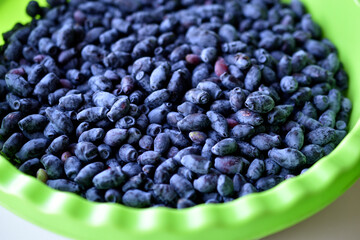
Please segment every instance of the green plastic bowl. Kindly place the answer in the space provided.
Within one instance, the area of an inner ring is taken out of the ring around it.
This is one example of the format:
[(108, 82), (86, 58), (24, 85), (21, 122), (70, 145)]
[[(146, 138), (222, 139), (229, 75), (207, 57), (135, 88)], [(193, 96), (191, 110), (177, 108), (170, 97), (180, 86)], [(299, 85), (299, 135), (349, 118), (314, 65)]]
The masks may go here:
[[(255, 239), (274, 233), (295, 224), (319, 211), (332, 202), (349, 188), (360, 175), (360, 96), (358, 92), (360, 88), (360, 68), (359, 64), (360, 48), (360, 33), (356, 24), (360, 22), (360, 5), (357, 0), (303, 0), (315, 20), (322, 26), (325, 36), (332, 40), (338, 48), (342, 62), (350, 76), (350, 86), (347, 95), (353, 102), (354, 109), (351, 116), (350, 127), (351, 131), (336, 149), (329, 155), (320, 160), (303, 175), (285, 181), (274, 188), (265, 192), (252, 194), (229, 203), (213, 205), (200, 205), (189, 209), (181, 210), (163, 208), (135, 209), (119, 205), (104, 203), (93, 203), (73, 194), (56, 191), (48, 187), (34, 178), (21, 173), (4, 158), (0, 156), (0, 203), (9, 210), (35, 224), (70, 238), (93, 240), (98, 239), (155, 239), (159, 240), (174, 239), (206, 239), (210, 240), (227, 239)], [(27, 0), (0, 0), (0, 33), (10, 29), (15, 22), (20, 21), (25, 22), (29, 20), (25, 15), (24, 11)]]

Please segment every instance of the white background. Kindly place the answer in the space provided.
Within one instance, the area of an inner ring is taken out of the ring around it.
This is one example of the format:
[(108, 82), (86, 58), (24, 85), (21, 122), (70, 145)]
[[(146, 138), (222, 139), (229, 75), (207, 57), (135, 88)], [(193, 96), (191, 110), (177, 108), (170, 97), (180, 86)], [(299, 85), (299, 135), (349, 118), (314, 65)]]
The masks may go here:
[[(349, 240), (356, 240), (360, 239), (360, 180), (355, 185), (350, 188), (346, 193), (325, 209), (312, 217), (286, 230), (264, 239), (268, 240), (301, 240), (305, 239), (326, 240), (336, 240), (340, 239)], [(7, 240), (66, 240), (68, 239), (42, 229), (18, 217), (1, 207), (0, 208), (0, 240)]]

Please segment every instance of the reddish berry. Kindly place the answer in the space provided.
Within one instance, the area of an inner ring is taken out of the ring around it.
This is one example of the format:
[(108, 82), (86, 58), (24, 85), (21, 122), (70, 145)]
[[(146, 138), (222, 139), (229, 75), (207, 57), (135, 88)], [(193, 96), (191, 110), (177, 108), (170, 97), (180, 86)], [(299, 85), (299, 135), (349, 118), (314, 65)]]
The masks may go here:
[(13, 74), (19, 75), (23, 77), (27, 76), (26, 75), (26, 73), (24, 69), (25, 68), (20, 67), (19, 68), (15, 68), (10, 70), (10, 73)]
[(232, 128), (239, 124), (236, 120), (231, 118), (228, 118), (226, 119), (229, 127)]
[(64, 162), (70, 157), (73, 155), (69, 152), (64, 152), (61, 156), (61, 160)]
[(45, 57), (45, 55), (40, 54), (35, 56), (34, 55), (33, 61), (36, 63), (40, 63)]
[(77, 23), (81, 25), (85, 22), (86, 18), (86, 16), (82, 11), (78, 10), (76, 10), (73, 15), (74, 19)]
[(62, 87), (65, 88), (72, 89), (73, 87), (71, 81), (70, 81), (66, 79), (61, 79), (59, 80)]
[(228, 72), (228, 67), (224, 59), (220, 57), (219, 57), (215, 64), (215, 70), (214, 70), (216, 75), (220, 77), (223, 73)]
[(190, 64), (194, 65), (198, 65), (201, 61), (201, 59), (198, 55), (194, 54), (190, 54), (186, 55), (186, 61)]

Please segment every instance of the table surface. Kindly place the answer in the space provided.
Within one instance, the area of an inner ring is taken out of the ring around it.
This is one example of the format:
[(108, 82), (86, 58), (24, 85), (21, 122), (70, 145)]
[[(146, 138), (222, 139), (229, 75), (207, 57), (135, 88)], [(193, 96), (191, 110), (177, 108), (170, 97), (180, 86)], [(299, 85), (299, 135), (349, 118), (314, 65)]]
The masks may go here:
[[(290, 228), (266, 238), (264, 240), (289, 240), (287, 239), (296, 240), (310, 239), (323, 240), (335, 240), (339, 239), (354, 240), (360, 239), (360, 183), (360, 179), (342, 196), (329, 206), (320, 212), (308, 219)], [(42, 229), (16, 216), (0, 206), (0, 239), (9, 240), (17, 240), (22, 239), (33, 240), (66, 240), (67, 238), (62, 237), (48, 231)]]

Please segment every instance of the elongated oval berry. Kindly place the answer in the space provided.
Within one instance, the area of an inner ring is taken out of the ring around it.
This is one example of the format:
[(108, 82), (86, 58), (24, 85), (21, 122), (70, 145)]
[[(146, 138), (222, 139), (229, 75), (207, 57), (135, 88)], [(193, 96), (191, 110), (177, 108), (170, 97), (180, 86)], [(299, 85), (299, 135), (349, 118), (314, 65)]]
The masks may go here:
[(80, 188), (79, 185), (74, 182), (64, 179), (56, 179), (54, 180), (49, 180), (45, 183), (50, 187), (56, 189), (56, 190), (69, 192), (78, 193), (80, 192)]
[(190, 114), (197, 113), (202, 113), (204, 111), (203, 109), (199, 107), (195, 104), (191, 102), (186, 101), (181, 104), (177, 106), (177, 111), (181, 113), (184, 116), (186, 116)]
[(320, 127), (316, 129), (315, 129), (307, 134), (306, 138), (310, 143), (320, 145), (324, 145), (334, 140), (335, 136), (335, 130), (329, 127)]
[(224, 59), (222, 58), (218, 58), (218, 59), (215, 63), (215, 67), (214, 71), (217, 76), (220, 77), (223, 73), (228, 72), (228, 67)]
[(314, 119), (317, 119), (318, 117), (317, 111), (313, 104), (310, 102), (306, 102), (302, 110), (302, 114), (303, 113), (307, 116)]
[(212, 192), (215, 190), (216, 190), (217, 185), (217, 181), (218, 177), (216, 174), (205, 174), (207, 175), (203, 175), (198, 178), (194, 180), (193, 184), (195, 189), (200, 192), (203, 193), (207, 193)]
[(244, 84), (242, 80), (238, 79), (234, 76), (226, 72), (220, 76), (221, 83), (225, 88), (230, 90), (237, 87), (243, 88), (244, 86)]
[(36, 176), (37, 171), (40, 170), (41, 164), (38, 158), (36, 158), (28, 160), (21, 165), (20, 164), (19, 170), (24, 173), (27, 174), (34, 176)]
[(260, 150), (249, 143), (242, 141), (237, 141), (239, 149), (240, 154), (242, 154), (244, 156), (252, 158), (256, 158), (260, 156)]
[(177, 123), (177, 127), (182, 131), (193, 131), (202, 130), (206, 128), (210, 125), (210, 122), (208, 118), (205, 114), (195, 113), (196, 114), (191, 114), (187, 116), (183, 119), (181, 120)]
[(231, 107), (234, 111), (236, 111), (240, 110), (243, 106), (244, 103), (246, 99), (246, 95), (244, 91), (241, 88), (237, 87), (233, 89), (230, 92), (229, 100)]
[[(39, 99), (47, 99), (48, 95), (52, 92), (56, 90), (56, 89), (59, 84), (59, 79), (56, 74), (55, 74), (51, 72), (44, 76), (36, 85), (34, 89), (33, 93), (39, 97)], [(24, 88), (24, 93), (26, 93), (26, 91)]]
[(265, 160), (265, 170), (267, 175), (275, 175), (279, 173), (281, 167), (273, 160), (270, 158), (266, 159)]
[(208, 92), (205, 91), (200, 89), (195, 89), (195, 88), (186, 92), (185, 96), (185, 100), (196, 104), (205, 104), (209, 102), (211, 98)]
[(231, 42), (222, 44), (221, 48), (223, 52), (228, 53), (237, 53), (242, 51), (246, 48), (246, 44), (240, 41), (233, 41)]
[(237, 140), (243, 140), (249, 138), (255, 134), (255, 129), (253, 126), (245, 124), (238, 124), (232, 128), (230, 135), (233, 138)]
[(231, 179), (227, 176), (225, 175), (221, 175), (218, 177), (217, 186), (217, 190), (220, 195), (224, 197), (229, 196), (233, 193), (234, 188), (233, 187), (233, 183)]
[(161, 89), (153, 92), (145, 99), (144, 103), (151, 109), (158, 107), (168, 100), (170, 97), (170, 95), (169, 90), (165, 89)]
[(259, 134), (258, 134), (251, 139), (251, 144), (256, 147), (260, 150), (263, 151), (267, 151), (274, 147), (278, 147), (281, 143), (281, 137), (278, 135), (270, 135), (265, 133), (261, 133)]
[(101, 190), (94, 188), (96, 187), (92, 187), (92, 188), (87, 189), (85, 195), (86, 199), (90, 201), (97, 202), (104, 202), (103, 190), (102, 192)]
[(121, 160), (125, 162), (132, 162), (136, 161), (138, 157), (138, 153), (137, 151), (132, 145), (128, 144), (125, 144), (121, 146), (118, 153)]
[(206, 114), (206, 115), (210, 121), (211, 125), (211, 128), (221, 135), (223, 137), (228, 137), (229, 135), (228, 124), (224, 116), (223, 116), (219, 113), (212, 111), (208, 111)]
[(161, 133), (157, 135), (154, 140), (154, 151), (158, 152), (162, 154), (164, 154), (170, 147), (170, 139), (167, 133)]
[(203, 132), (199, 131), (193, 131), (189, 133), (189, 137), (192, 142), (196, 144), (201, 144), (205, 143), (206, 139), (207, 139), (207, 135)]
[(171, 158), (167, 160), (166, 160), (159, 165), (156, 169), (154, 175), (154, 182), (157, 183), (168, 183), (172, 175), (177, 169), (178, 167), (176, 161)]
[(115, 129), (111, 129), (105, 134), (104, 139), (104, 143), (112, 147), (115, 147), (120, 146), (123, 141), (125, 141), (128, 136), (128, 131), (127, 129), (123, 129), (113, 128)]
[(162, 64), (153, 70), (153, 71), (150, 76), (150, 87), (154, 90), (158, 90), (164, 88), (167, 82), (169, 74), (170, 74), (170, 68), (169, 64)]
[(103, 159), (105, 160), (109, 158), (110, 156), (112, 151), (110, 146), (106, 144), (100, 144), (98, 147), (99, 156)]
[(86, 187), (91, 186), (93, 177), (102, 171), (103, 171), (104, 167), (105, 167), (103, 163), (101, 162), (95, 162), (87, 165), (81, 169), (75, 178), (74, 181), (80, 185), (84, 186)]
[(159, 199), (162, 202), (166, 204), (172, 204), (176, 201), (178, 197), (177, 194), (172, 186), (168, 184), (156, 184), (152, 187), (155, 197), (155, 198)]
[(281, 90), (285, 93), (291, 93), (295, 92), (298, 88), (298, 83), (296, 79), (294, 77), (290, 76), (286, 76), (281, 79), (280, 84)]
[(302, 147), (304, 143), (304, 134), (302, 129), (298, 127), (294, 127), (289, 131), (285, 137), (285, 142), (288, 147), (300, 150)]
[(216, 48), (210, 47), (206, 48), (205, 48), (201, 51), (201, 55), (200, 56), (202, 61), (206, 63), (213, 62), (215, 61), (217, 56), (217, 52)]
[(242, 197), (252, 193), (257, 192), (257, 189), (250, 183), (245, 183), (242, 187), (240, 193), (239, 192), (239, 197)]
[(316, 95), (315, 97), (314, 95), (313, 101), (315, 106), (318, 110), (323, 111), (327, 109), (329, 105), (329, 101), (328, 96), (324, 95)]
[(104, 138), (105, 132), (102, 128), (94, 128), (83, 132), (79, 137), (78, 142), (96, 142), (100, 141)]
[(221, 89), (216, 83), (208, 81), (203, 81), (199, 83), (196, 88), (200, 89), (209, 93), (212, 98), (213, 99), (217, 99), (221, 97), (223, 93)]
[(77, 120), (80, 121), (85, 121), (91, 123), (97, 122), (105, 118), (108, 111), (108, 109), (104, 107), (92, 107), (83, 110), (77, 114)]
[(2, 147), (2, 152), (8, 157), (14, 157), (14, 156), (21, 148), (26, 141), (24, 135), (21, 133), (14, 133), (5, 141)]
[(171, 177), (170, 182), (170, 184), (175, 190), (179, 196), (187, 199), (191, 198), (195, 195), (195, 191), (190, 181), (189, 181), (185, 178), (177, 174), (175, 174)]
[(310, 130), (315, 130), (322, 127), (323, 125), (319, 122), (318, 121), (303, 114), (302, 112), (298, 112), (295, 117), (295, 119), (298, 123), (302, 125), (306, 128)]
[(232, 129), (233, 128), (239, 124), (234, 118), (228, 118), (226, 119), (228, 126), (228, 127)]
[(153, 124), (148, 125), (147, 129), (146, 130), (146, 134), (152, 136), (152, 137), (156, 137), (158, 134), (162, 132), (162, 126), (158, 124), (153, 123)]
[(80, 142), (76, 144), (75, 150), (75, 154), (81, 161), (88, 162), (94, 159), (98, 156), (98, 151), (96, 146), (90, 142)]
[(256, 182), (255, 187), (260, 191), (264, 191), (276, 186), (278, 184), (284, 180), (285, 179), (280, 176), (269, 176), (261, 178)]
[(305, 155), (298, 150), (290, 148), (281, 149), (273, 148), (268, 153), (269, 157), (273, 159), (281, 166), (288, 169), (296, 169), (302, 166), (306, 163), (306, 159)]
[(132, 190), (127, 191), (123, 196), (122, 201), (126, 206), (128, 206), (137, 208), (141, 208), (150, 206), (151, 202), (151, 193), (146, 192), (136, 189)]
[(186, 167), (192, 171), (199, 174), (206, 174), (208, 173), (211, 166), (211, 161), (210, 161), (203, 157), (199, 155), (189, 154), (190, 155), (186, 155), (181, 158), (181, 163)]
[(123, 192), (125, 192), (131, 189), (136, 189), (140, 187), (144, 182), (146, 178), (146, 175), (143, 173), (141, 173), (137, 175), (130, 178), (121, 188)]
[(92, 99), (94, 103), (97, 107), (105, 107), (110, 109), (116, 101), (116, 96), (108, 92), (100, 91), (98, 92), (96, 92), (92, 97)]
[(82, 94), (73, 94), (71, 95), (67, 95), (59, 99), (59, 105), (62, 109), (69, 110), (76, 110), (80, 107), (83, 102), (83, 99)]
[(215, 158), (215, 160), (214, 167), (221, 172), (225, 174), (235, 174), (241, 172), (243, 168), (244, 164), (244, 158), (235, 156), (225, 156), (223, 157), (219, 157)]
[(254, 126), (258, 126), (262, 124), (264, 120), (260, 114), (253, 112), (247, 109), (241, 109), (235, 113), (236, 119), (240, 124), (248, 124)]
[(248, 169), (246, 176), (253, 181), (258, 179), (262, 176), (265, 171), (265, 165), (264, 161), (258, 159), (254, 159), (251, 163)]
[(128, 129), (132, 127), (136, 124), (136, 120), (132, 117), (130, 116), (126, 116), (120, 119), (116, 122), (115, 127), (121, 129)]
[(181, 160), (185, 155), (194, 154), (196, 155), (199, 154), (200, 150), (199, 148), (192, 146), (188, 147), (182, 149), (176, 153), (176, 155), (172, 158), (176, 161), (180, 163)]
[(62, 151), (69, 145), (70, 141), (69, 137), (68, 137), (65, 135), (61, 135), (53, 140), (49, 146), (46, 151), (48, 153), (52, 153), (52, 154), (61, 152)]
[(27, 97), (33, 90), (31, 86), (24, 78), (19, 75), (15, 74), (6, 74), (5, 79), (7, 87), (9, 90), (9, 91), (13, 92), (13, 93), (23, 97)]
[(64, 173), (63, 162), (57, 157), (53, 155), (49, 154), (50, 155), (45, 155), (42, 157), (40, 161), (43, 165), (44, 166), (48, 176), (51, 179), (56, 179), (61, 178)]
[(314, 144), (310, 144), (305, 146), (304, 146), (302, 150), (301, 151), (306, 157), (306, 163), (308, 164), (312, 164), (319, 160), (320, 159), (324, 156), (324, 152), (322, 147), (318, 145)]
[(110, 110), (111, 111), (108, 111), (106, 115), (109, 119), (110, 121), (114, 122), (123, 117), (126, 115), (130, 107), (130, 102), (127, 96), (121, 96), (113, 105)]
[(46, 170), (45, 170), (41, 168), (36, 172), (36, 178), (41, 181), (41, 182), (46, 183), (48, 179), (48, 176)]
[(160, 159), (161, 154), (157, 152), (153, 151), (147, 151), (145, 152), (139, 156), (137, 160), (139, 164), (144, 165), (148, 165), (148, 164), (152, 165), (157, 163)]
[(46, 149), (49, 144), (49, 142), (47, 139), (41, 138), (37, 138), (39, 139), (33, 139), (25, 143), (15, 155), (16, 158), (23, 162), (26, 160), (42, 156), (45, 152)]
[(223, 156), (231, 154), (237, 151), (238, 147), (238, 146), (235, 140), (231, 138), (227, 138), (220, 141), (212, 147), (211, 152), (212, 150), (212, 153), (218, 156)]
[(197, 65), (201, 63), (201, 59), (199, 55), (193, 54), (187, 54), (185, 58), (186, 62), (192, 65)]
[(74, 180), (78, 173), (80, 172), (82, 165), (80, 161), (77, 157), (73, 156), (72, 156), (68, 158), (67, 158), (64, 164), (64, 171), (66, 175), (69, 179)]
[(107, 190), (104, 197), (105, 197), (105, 201), (108, 202), (116, 203), (120, 203), (121, 199), (121, 194), (118, 190), (114, 189), (111, 189)]
[(259, 87), (261, 79), (261, 72), (258, 66), (252, 66), (246, 76), (244, 81), (245, 87), (245, 89), (249, 91), (253, 91), (258, 87)]
[(331, 110), (331, 112), (329, 111), (327, 111), (327, 117), (328, 119), (332, 119), (334, 117), (333, 115), (338, 113), (340, 111), (341, 107), (341, 95), (340, 91), (336, 89), (331, 89), (333, 90), (330, 90), (328, 95), (329, 103), (329, 110)]
[(246, 100), (244, 105), (252, 111), (259, 113), (267, 113), (271, 111), (275, 106), (275, 102), (274, 101), (270, 96), (264, 95), (259, 95), (255, 96), (249, 96)]
[(320, 83), (326, 82), (328, 77), (327, 72), (326, 70), (319, 66), (315, 65), (309, 65), (303, 69), (302, 72), (304, 74), (309, 77), (313, 82)]
[(130, 144), (134, 144), (138, 142), (142, 136), (142, 135), (139, 129), (135, 128), (131, 128), (128, 130), (128, 134), (127, 143)]
[(94, 186), (98, 189), (107, 189), (119, 187), (125, 180), (126, 177), (124, 173), (122, 172), (120, 167), (115, 167), (117, 168), (111, 168), (103, 171), (96, 175), (93, 179)]
[(188, 139), (180, 132), (175, 130), (166, 130), (168, 131), (164, 131), (169, 134), (168, 135), (170, 139), (172, 144), (177, 147), (179, 148), (183, 148), (189, 145), (190, 143)]
[(56, 109), (50, 108), (46, 108), (47, 109), (45, 111), (46, 115), (50, 121), (57, 129), (66, 133), (70, 133), (73, 131), (74, 127), (74, 126), (71, 120), (65, 113), (60, 111)]
[(182, 198), (178, 200), (176, 207), (177, 209), (181, 209), (188, 208), (192, 207), (196, 205), (193, 201), (192, 201), (188, 199)]
[(206, 138), (205, 144), (204, 144), (202, 149), (201, 152), (201, 156), (202, 156), (208, 159), (211, 159), (212, 155), (211, 149), (216, 143), (216, 141), (210, 138), (208, 138), (207, 140)]

